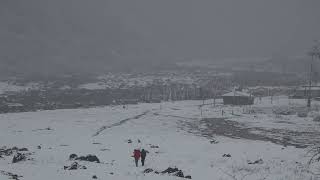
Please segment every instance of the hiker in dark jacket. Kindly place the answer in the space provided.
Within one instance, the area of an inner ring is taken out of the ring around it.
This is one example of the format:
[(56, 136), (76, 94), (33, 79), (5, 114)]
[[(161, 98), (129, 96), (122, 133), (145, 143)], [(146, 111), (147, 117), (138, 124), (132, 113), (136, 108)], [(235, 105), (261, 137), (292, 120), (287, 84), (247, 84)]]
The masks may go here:
[(146, 154), (149, 153), (149, 152), (143, 149), (142, 148), (141, 155), (141, 160), (142, 166), (144, 166), (145, 158), (146, 158)]

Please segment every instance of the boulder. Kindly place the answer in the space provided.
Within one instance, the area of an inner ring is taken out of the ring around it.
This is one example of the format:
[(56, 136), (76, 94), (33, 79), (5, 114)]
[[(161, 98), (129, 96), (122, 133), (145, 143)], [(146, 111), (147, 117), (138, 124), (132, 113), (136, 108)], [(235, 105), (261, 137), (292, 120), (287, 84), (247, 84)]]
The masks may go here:
[(151, 145), (150, 148), (159, 148), (159, 146), (155, 145)]
[(28, 149), (26, 148), (22, 148), (18, 149), (18, 151), (28, 151)]
[(223, 157), (231, 157), (231, 155), (229, 154), (224, 154)]
[(98, 156), (92, 155), (88, 155), (86, 156), (82, 156), (75, 158), (75, 160), (86, 161), (100, 163), (100, 160), (96, 157)]
[(64, 166), (64, 170), (72, 170), (83, 169), (87, 169), (87, 167), (85, 166), (79, 165), (78, 162), (74, 162), (69, 166)]
[(180, 170), (177, 168), (172, 168), (170, 167), (160, 173), (164, 174), (167, 173), (169, 174), (174, 173)]
[(94, 175), (93, 174), (92, 179), (97, 179), (97, 177), (98, 176)]
[(73, 162), (69, 168), (67, 169), (70, 170), (77, 170), (79, 166), (80, 165), (76, 162)]
[(184, 178), (184, 175), (182, 171), (181, 170), (177, 171), (174, 175), (175, 176)]
[(248, 164), (263, 164), (263, 160), (261, 159), (257, 159), (259, 160), (256, 160), (252, 162), (249, 161)]
[(142, 172), (145, 173), (149, 173), (153, 172), (153, 169), (149, 168), (147, 169), (146, 169)]
[(15, 163), (26, 160), (26, 156), (25, 155), (21, 153), (16, 153), (18, 154), (14, 155), (12, 162), (13, 163)]
[(191, 179), (193, 178), (189, 175), (185, 176), (186, 179)]
[(72, 154), (69, 156), (69, 160), (75, 160), (78, 156), (76, 154)]

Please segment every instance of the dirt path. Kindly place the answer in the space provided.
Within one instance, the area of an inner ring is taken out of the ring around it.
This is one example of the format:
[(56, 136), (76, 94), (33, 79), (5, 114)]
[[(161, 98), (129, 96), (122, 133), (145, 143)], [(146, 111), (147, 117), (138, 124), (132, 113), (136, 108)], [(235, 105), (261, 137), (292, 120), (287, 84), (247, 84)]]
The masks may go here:
[(199, 121), (187, 122), (189, 121), (180, 121), (181, 126), (180, 128), (188, 131), (188, 132), (203, 136), (205, 137), (212, 138), (217, 135), (222, 136), (239, 139), (246, 139), (253, 140), (266, 141), (285, 146), (293, 146), (299, 148), (305, 148), (311, 145), (318, 144), (320, 143), (319, 139), (316, 137), (320, 137), (320, 132), (299, 132), (283, 129), (266, 129), (253, 127), (249, 127), (245, 124), (223, 118), (206, 118)]
[(103, 126), (97, 130), (97, 132), (92, 136), (95, 137), (93, 136), (98, 136), (101, 132), (107, 129), (112, 128), (116, 126), (119, 126), (131, 120), (138, 119), (144, 116), (148, 113), (150, 112), (148, 111), (146, 111), (142, 113), (130, 118), (127, 118), (111, 125), (107, 126)]

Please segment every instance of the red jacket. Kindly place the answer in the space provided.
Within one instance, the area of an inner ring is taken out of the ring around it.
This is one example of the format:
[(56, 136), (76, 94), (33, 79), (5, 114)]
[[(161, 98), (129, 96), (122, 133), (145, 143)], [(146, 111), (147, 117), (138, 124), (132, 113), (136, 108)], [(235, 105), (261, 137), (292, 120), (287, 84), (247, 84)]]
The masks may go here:
[(140, 150), (134, 150), (134, 152), (132, 153), (134, 153), (133, 157), (136, 159), (139, 159), (141, 157), (141, 153)]

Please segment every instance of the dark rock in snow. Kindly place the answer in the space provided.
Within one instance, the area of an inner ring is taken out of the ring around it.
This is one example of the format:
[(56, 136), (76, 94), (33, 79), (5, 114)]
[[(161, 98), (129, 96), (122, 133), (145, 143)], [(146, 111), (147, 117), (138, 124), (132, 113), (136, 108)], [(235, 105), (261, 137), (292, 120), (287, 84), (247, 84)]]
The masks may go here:
[[(168, 167), (167, 169), (161, 172), (161, 174), (169, 174), (173, 176), (181, 177), (182, 178), (191, 179), (191, 176), (190, 175), (186, 176), (185, 177), (183, 171), (178, 169), (179, 168), (174, 168)], [(159, 172), (157, 171), (152, 170), (154, 169), (148, 168), (144, 170), (143, 173), (149, 173), (154, 172), (155, 174), (159, 174)]]
[(181, 177), (183, 178), (184, 176), (183, 172), (180, 170), (178, 172), (174, 174), (174, 176)]
[(11, 149), (2, 149), (1, 151), (0, 149), (0, 153), (1, 155), (10, 156), (12, 155), (14, 151)]
[(231, 157), (231, 155), (229, 154), (224, 154), (223, 157)]
[(151, 145), (150, 148), (159, 148), (159, 146), (153, 145)]
[(113, 175), (115, 174), (112, 172), (108, 174)]
[(41, 146), (39, 145), (36, 147), (39, 149), (41, 149)]
[(131, 143), (132, 143), (132, 140), (130, 139), (126, 142)]
[(76, 158), (75, 160), (86, 161), (100, 163), (100, 160), (96, 157), (98, 156), (92, 155), (89, 155), (85, 156), (81, 156)]
[(11, 177), (9, 179), (19, 180), (20, 177), (24, 177), (22, 176), (20, 176), (16, 174), (13, 174), (13, 173), (0, 170), (0, 174), (5, 175)]
[(253, 162), (250, 162), (249, 160), (248, 164), (263, 164), (263, 160), (261, 159), (259, 159)]
[(77, 162), (73, 162), (75, 163), (72, 163), (70, 167), (69, 166), (68, 170), (77, 170), (79, 165)]
[(219, 142), (215, 140), (211, 140), (210, 143), (213, 144), (218, 144)]
[(28, 151), (28, 149), (26, 148), (21, 148), (17, 151)]
[(145, 173), (149, 173), (153, 172), (153, 169), (149, 168), (147, 169), (146, 169), (142, 172)]
[(93, 174), (92, 179), (97, 179), (97, 177), (98, 176), (94, 175)]
[(26, 160), (26, 156), (24, 154), (18, 153), (15, 155), (14, 156), (12, 162), (13, 163), (15, 163)]
[(72, 154), (69, 156), (69, 160), (75, 160), (78, 156), (76, 154)]
[(172, 168), (170, 167), (160, 173), (164, 174), (167, 173), (169, 174), (174, 173), (180, 170), (177, 168)]
[(79, 165), (78, 162), (74, 162), (69, 166), (64, 166), (64, 170), (72, 170), (83, 169), (87, 169), (87, 167), (85, 166)]

